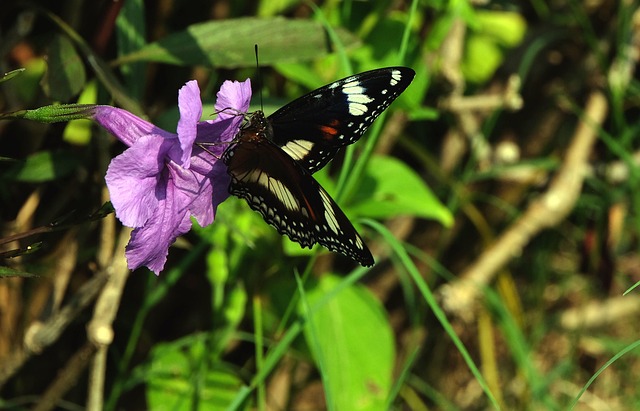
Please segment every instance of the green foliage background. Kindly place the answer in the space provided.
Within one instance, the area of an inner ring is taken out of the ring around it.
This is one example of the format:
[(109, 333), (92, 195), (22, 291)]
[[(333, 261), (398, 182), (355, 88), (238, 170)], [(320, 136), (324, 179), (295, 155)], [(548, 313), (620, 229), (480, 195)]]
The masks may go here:
[[(418, 73), (412, 85), (357, 143), (316, 176), (363, 234), (376, 259), (376, 266), (367, 270), (323, 249), (305, 250), (281, 237), (243, 202), (232, 197), (220, 206), (214, 225), (195, 229), (172, 246), (165, 271), (158, 278), (143, 268), (128, 275), (123, 258), (128, 232), (103, 205), (108, 199), (103, 177), (110, 160), (125, 147), (87, 120), (49, 125), (17, 120), (0, 122), (0, 214), (2, 227), (0, 285), (0, 409), (76, 409), (443, 410), (638, 409), (638, 298), (633, 286), (639, 279), (638, 103), (639, 15), (636, 1), (577, 2), (355, 1), (128, 1), (120, 2), (9, 2), (0, 6), (1, 114), (57, 103), (112, 104), (136, 113), (173, 132), (177, 122), (177, 90), (189, 79), (199, 80), (207, 117), (212, 115), (214, 94), (225, 79), (252, 79), (255, 95), (260, 88), (267, 114), (304, 93), (350, 74), (391, 65), (410, 66)], [(573, 143), (590, 134), (598, 137), (581, 163), (570, 163), (579, 151)], [(106, 321), (106, 340), (95, 341), (92, 327), (96, 320)], [(463, 305), (466, 297), (464, 283), (473, 291), (473, 304)], [(260, 75), (255, 67), (254, 44), (259, 44)], [(484, 264), (508, 256), (492, 269)], [(115, 318), (100, 317), (111, 309)]]

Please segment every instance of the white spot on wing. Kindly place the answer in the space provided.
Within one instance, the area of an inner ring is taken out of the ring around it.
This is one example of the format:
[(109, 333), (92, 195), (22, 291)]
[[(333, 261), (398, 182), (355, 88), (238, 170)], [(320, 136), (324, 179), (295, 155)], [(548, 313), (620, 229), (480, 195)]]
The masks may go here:
[(292, 193), (281, 181), (272, 178), (268, 179), (272, 182), (273, 186), (273, 192), (277, 197), (285, 206), (288, 210), (298, 210), (300, 206), (299, 203)]
[(398, 70), (393, 70), (391, 74), (391, 76), (390, 85), (393, 86), (397, 85), (401, 80), (402, 76), (401, 77), (401, 72)]
[(348, 95), (347, 99), (349, 103), (361, 103), (365, 104), (369, 103), (373, 101), (373, 99), (368, 96), (364, 94), (348, 94)]
[[(300, 208), (300, 204), (291, 191), (280, 181), (271, 177), (259, 169), (255, 169), (245, 175), (243, 179), (256, 183), (262, 186), (272, 193), (288, 210), (297, 210)], [(274, 219), (279, 223), (279, 217), (275, 214)]]
[(358, 236), (356, 236), (356, 245), (359, 249), (363, 249), (363, 244), (361, 238)]
[(321, 189), (320, 192), (323, 203), (324, 209), (324, 216), (330, 228), (334, 233), (339, 234), (341, 233), (341, 231), (336, 218), (335, 212), (333, 209), (332, 203), (329, 197), (325, 191)]
[(292, 140), (285, 145), (281, 147), (289, 156), (295, 160), (299, 160), (305, 157), (313, 147), (314, 144), (312, 142), (305, 140)]
[(367, 112), (368, 108), (365, 104), (355, 103), (350, 103), (349, 106), (349, 113), (354, 116), (359, 116), (363, 115)]
[(364, 94), (366, 90), (365, 89), (364, 87), (360, 86), (360, 82), (358, 81), (354, 81), (346, 83), (342, 86), (342, 91), (346, 94)]

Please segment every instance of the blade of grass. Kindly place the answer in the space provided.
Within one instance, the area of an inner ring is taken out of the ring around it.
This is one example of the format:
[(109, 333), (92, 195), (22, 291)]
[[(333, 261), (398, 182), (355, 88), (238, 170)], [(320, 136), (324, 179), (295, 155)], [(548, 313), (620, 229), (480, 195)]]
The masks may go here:
[(239, 390), (235, 398), (227, 409), (229, 411), (240, 409), (253, 391), (260, 384), (265, 381), (268, 376), (277, 365), (281, 358), (287, 353), (290, 346), (297, 336), (301, 334), (304, 321), (300, 320), (293, 323), (283, 336), (279, 342), (267, 355), (264, 360), (263, 366), (257, 372), (253, 377), (250, 385), (246, 386)]
[(548, 376), (544, 376), (539, 373), (536, 366), (532, 363), (533, 353), (521, 328), (512, 313), (507, 308), (501, 297), (496, 292), (486, 286), (484, 289), (484, 297), (489, 306), (499, 318), (499, 324), (504, 336), (504, 340), (508, 346), (518, 369), (522, 371), (530, 389), (533, 401), (545, 404), (545, 409), (558, 409), (557, 405), (549, 395), (549, 390), (546, 388), (552, 383), (553, 379)]
[(608, 367), (620, 358), (629, 352), (640, 346), (640, 340), (638, 340), (623, 349), (608, 361), (599, 369), (596, 372), (588, 381), (585, 385), (580, 391), (574, 399), (568, 408), (568, 410), (572, 410), (577, 404), (580, 398), (601, 373), (605, 371)]
[(418, 356), (421, 347), (417, 346), (406, 359), (405, 363), (404, 363), (399, 376), (393, 385), (386, 403), (385, 409), (389, 410), (393, 408), (392, 405), (394, 401), (398, 396), (401, 388), (406, 382), (410, 376), (410, 371), (412, 367)]
[(444, 312), (440, 307), (437, 302), (429, 287), (421, 276), (417, 268), (402, 245), (391, 233), (385, 226), (373, 220), (365, 219), (363, 222), (376, 230), (385, 240), (400, 260), (405, 269), (408, 271), (421, 293), (425, 301), (429, 306), (440, 323), (462, 356), (469, 369), (476, 379), (488, 398), (493, 408), (497, 410), (501, 409), (497, 401), (468, 351), (453, 329)]
[[(255, 340), (256, 369), (261, 369), (264, 363), (263, 348), (264, 343), (263, 338), (262, 307), (260, 296), (254, 296), (253, 301), (253, 309)], [(266, 409), (266, 394), (264, 381), (261, 381), (257, 387), (257, 406), (258, 410), (263, 411)]]

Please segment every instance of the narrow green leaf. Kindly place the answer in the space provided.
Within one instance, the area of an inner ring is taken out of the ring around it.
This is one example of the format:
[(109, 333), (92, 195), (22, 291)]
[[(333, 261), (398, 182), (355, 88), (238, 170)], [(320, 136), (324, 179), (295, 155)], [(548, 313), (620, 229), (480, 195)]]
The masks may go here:
[(14, 165), (1, 175), (7, 179), (25, 182), (42, 182), (55, 180), (69, 174), (76, 169), (80, 161), (71, 151), (61, 150), (56, 152), (48, 151), (44, 151), (38, 152), (30, 156), (23, 162)]
[(438, 303), (428, 284), (422, 276), (414, 263), (410, 258), (402, 243), (383, 225), (373, 220), (368, 220), (367, 224), (379, 232), (386, 242), (392, 249), (396, 255), (400, 263), (412, 278), (422, 295), (424, 300), (429, 306), (435, 316), (451, 339), (477, 381), (484, 391), (494, 409), (499, 410), (501, 409), (495, 397), (492, 393), (482, 374), (464, 344), (458, 336), (452, 325), (447, 318), (445, 313)]
[(0, 278), (18, 277), (29, 278), (39, 277), (38, 275), (31, 273), (23, 271), (13, 269), (8, 267), (2, 266), (0, 266)]
[(392, 157), (384, 156), (373, 156), (369, 162), (364, 181), (356, 196), (364, 200), (351, 205), (349, 209), (351, 214), (363, 217), (380, 218), (387, 218), (400, 215), (409, 215), (437, 220), (445, 226), (451, 226), (453, 218), (450, 212), (429, 189), (424, 182), (414, 171), (401, 161)]
[(327, 385), (325, 389), (331, 394), (326, 396), (335, 403), (328, 409), (345, 410), (383, 410), (391, 389), (395, 352), (395, 344), (392, 330), (381, 304), (361, 285), (350, 285), (335, 293), (331, 293), (338, 285), (342, 279), (331, 275), (324, 275), (316, 286), (305, 295), (311, 309), (309, 321), (305, 322), (304, 331), (305, 337), (323, 374)]
[(20, 68), (8, 72), (3, 75), (0, 79), (0, 83), (7, 81), (15, 77), (20, 74), (26, 70), (25, 68)]
[(86, 78), (86, 74), (83, 62), (72, 43), (66, 36), (55, 35), (49, 45), (48, 68), (45, 75), (42, 80), (42, 85), (43, 89), (48, 96), (56, 101), (66, 102), (79, 93), (84, 86)]
[[(120, 64), (142, 61), (152, 61), (180, 65), (194, 65), (199, 64), (214, 67), (230, 68), (251, 66), (255, 65), (254, 45), (258, 43), (260, 50), (260, 64), (267, 65), (287, 61), (301, 61), (315, 59), (332, 51), (326, 32), (320, 24), (307, 20), (290, 20), (282, 18), (242, 18), (220, 21), (212, 21), (191, 25), (186, 30), (169, 35), (157, 42), (151, 43), (137, 51), (121, 57), (115, 63)], [(338, 30), (339, 38), (345, 46), (354, 46), (357, 42), (355, 36), (345, 30)]]
[[(147, 36), (146, 32), (144, 0), (126, 0), (116, 20), (116, 36), (118, 47), (118, 54), (123, 55), (137, 51), (145, 45)], [(140, 99), (144, 94), (146, 63), (139, 62), (121, 66), (121, 71), (125, 80), (127, 87), (133, 97)]]

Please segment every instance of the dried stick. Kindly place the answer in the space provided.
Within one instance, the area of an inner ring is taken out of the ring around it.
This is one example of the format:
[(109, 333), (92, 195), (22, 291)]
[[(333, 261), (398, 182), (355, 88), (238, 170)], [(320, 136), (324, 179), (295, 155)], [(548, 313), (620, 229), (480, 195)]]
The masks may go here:
[(466, 321), (472, 320), (474, 315), (473, 306), (479, 295), (479, 291), (491, 281), (497, 272), (513, 258), (519, 256), (528, 242), (543, 229), (558, 225), (571, 211), (579, 196), (586, 172), (588, 157), (595, 141), (598, 128), (605, 118), (607, 111), (607, 102), (605, 97), (600, 91), (593, 91), (588, 99), (584, 116), (579, 123), (567, 152), (565, 160), (546, 192), (531, 204), (521, 217), (489, 248), (456, 280), (441, 287), (438, 291), (438, 296), (444, 309)]
[(75, 383), (92, 358), (94, 359), (89, 381), (89, 394), (87, 409), (98, 411), (102, 409), (103, 390), (107, 348), (113, 339), (113, 331), (111, 327), (119, 306), (121, 296), (129, 271), (122, 251), (130, 235), (130, 230), (122, 229), (120, 239), (120, 244), (110, 266), (103, 271), (109, 273), (107, 282), (104, 286), (96, 303), (93, 318), (87, 327), (88, 342), (70, 359), (54, 381), (47, 389), (35, 408), (39, 411), (46, 411), (54, 408), (58, 402)]
[(102, 410), (104, 385), (106, 369), (107, 349), (113, 340), (114, 334), (112, 325), (119, 307), (123, 290), (130, 271), (129, 271), (123, 251), (130, 236), (130, 229), (122, 229), (120, 235), (118, 245), (110, 268), (112, 273), (96, 303), (93, 317), (87, 327), (87, 335), (89, 340), (97, 349), (90, 373), (87, 405), (87, 409), (94, 411)]
[(87, 341), (84, 346), (77, 351), (68, 361), (64, 368), (58, 375), (54, 382), (50, 385), (33, 409), (33, 411), (48, 411), (55, 408), (59, 399), (71, 388), (74, 386), (79, 376), (89, 362), (89, 360), (96, 350), (96, 347)]
[(566, 330), (572, 331), (597, 328), (613, 324), (625, 317), (634, 318), (640, 309), (640, 297), (632, 295), (628, 295), (609, 299), (605, 301), (597, 301), (589, 303), (583, 306), (569, 309), (562, 313), (560, 320), (560, 325)]
[(7, 359), (0, 367), (0, 387), (2, 387), (11, 376), (15, 374), (30, 357), (34, 354), (38, 354), (45, 348), (57, 340), (61, 334), (71, 322), (97, 295), (104, 285), (107, 280), (108, 275), (104, 272), (100, 272), (82, 286), (78, 292), (65, 307), (43, 324), (39, 323), (33, 325), (27, 330), (24, 341), (24, 346), (17, 349), (7, 357)]

